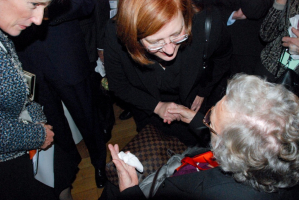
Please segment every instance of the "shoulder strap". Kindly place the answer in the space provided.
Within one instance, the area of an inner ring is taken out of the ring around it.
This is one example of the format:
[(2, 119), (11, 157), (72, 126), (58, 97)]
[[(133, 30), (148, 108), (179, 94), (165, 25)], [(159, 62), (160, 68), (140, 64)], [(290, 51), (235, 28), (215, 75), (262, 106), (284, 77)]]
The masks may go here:
[(211, 11), (211, 7), (208, 7), (206, 10), (205, 28), (205, 40), (203, 56), (203, 68), (205, 69), (207, 66), (207, 61), (208, 47), (209, 39), (211, 30), (212, 20)]

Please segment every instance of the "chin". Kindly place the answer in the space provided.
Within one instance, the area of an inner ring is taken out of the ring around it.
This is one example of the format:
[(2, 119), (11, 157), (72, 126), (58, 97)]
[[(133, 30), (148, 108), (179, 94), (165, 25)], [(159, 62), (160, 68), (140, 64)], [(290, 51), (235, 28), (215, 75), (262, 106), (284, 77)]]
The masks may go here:
[(14, 37), (20, 35), (21, 31), (22, 30), (12, 30), (10, 31), (6, 31), (8, 32), (4, 31), (4, 32), (8, 33), (7, 34)]
[(163, 53), (160, 53), (157, 55), (155, 55), (164, 61), (171, 61), (176, 58), (177, 54), (177, 52), (175, 52), (172, 56), (168, 56)]

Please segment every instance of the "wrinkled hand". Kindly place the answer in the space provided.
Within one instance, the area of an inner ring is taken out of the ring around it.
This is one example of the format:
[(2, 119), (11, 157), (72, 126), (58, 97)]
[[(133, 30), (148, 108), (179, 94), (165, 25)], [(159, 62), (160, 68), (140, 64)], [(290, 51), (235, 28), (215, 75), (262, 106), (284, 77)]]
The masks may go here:
[(54, 138), (53, 140), (54, 135), (53, 128), (51, 125), (44, 124), (43, 126), (45, 127), (46, 133), (46, 138), (44, 143), (40, 148), (42, 149), (46, 149), (51, 146), (51, 143), (52, 145)]
[(232, 17), (232, 19), (239, 20), (243, 20), (247, 18), (242, 11), (241, 7), (238, 11), (235, 11)]
[[(292, 37), (283, 37), (282, 40), (283, 43), (281, 44), (285, 47), (289, 47), (289, 50), (291, 54), (299, 54), (299, 30), (294, 28), (293, 26), (292, 31), (297, 37), (298, 38)], [(294, 53), (291, 53), (292, 52)]]
[(172, 121), (177, 120), (179, 121), (180, 120), (180, 116), (177, 114), (172, 114), (166, 111), (171, 108), (176, 108), (177, 106), (178, 105), (172, 102), (159, 102), (154, 111), (154, 113), (158, 114), (163, 120), (164, 124), (165, 123), (171, 124)]
[(119, 151), (119, 147), (116, 143), (114, 146), (111, 144), (109, 144), (108, 147), (111, 153), (113, 163), (114, 163), (117, 169), (117, 172), (119, 180), (119, 186), (120, 192), (121, 192), (126, 189), (133, 186), (138, 185), (138, 179), (137, 174), (135, 168), (125, 163), (123, 162), (125, 161), (120, 160), (118, 156)]
[(204, 101), (204, 97), (202, 97), (196, 96), (191, 106), (191, 110), (196, 111), (194, 112), (198, 112), (198, 110), (199, 110), (201, 106), (203, 101)]
[(172, 114), (179, 114), (180, 116), (180, 120), (186, 123), (190, 123), (194, 117), (196, 113), (196, 112), (184, 106), (180, 105), (178, 105), (177, 108), (172, 108), (168, 109), (168, 112)]

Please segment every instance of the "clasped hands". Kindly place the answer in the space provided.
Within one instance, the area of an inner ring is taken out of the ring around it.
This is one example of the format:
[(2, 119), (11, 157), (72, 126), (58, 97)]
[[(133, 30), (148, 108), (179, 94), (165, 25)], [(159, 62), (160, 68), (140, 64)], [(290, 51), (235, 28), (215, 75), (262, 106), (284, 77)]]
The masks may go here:
[[(159, 102), (154, 111), (157, 114), (164, 120), (164, 122), (169, 124), (175, 120), (182, 121), (188, 124), (192, 120), (199, 109), (202, 103), (204, 98), (197, 96), (194, 101), (190, 109), (182, 105), (177, 104), (172, 102)], [(125, 163), (124, 161), (120, 159), (118, 155), (119, 153), (119, 148), (118, 144), (113, 145), (109, 143), (108, 147), (111, 153), (112, 160), (116, 167), (119, 180), (119, 188), (120, 192), (121, 192), (130, 187), (137, 186), (139, 182), (135, 167)]]
[(154, 111), (154, 112), (162, 118), (164, 123), (172, 124), (171, 123), (171, 122), (176, 120), (178, 121), (182, 121), (186, 123), (190, 123), (190, 122), (198, 111), (199, 110), (204, 99), (203, 97), (196, 96), (196, 97), (190, 109), (182, 105), (177, 104), (172, 102), (159, 102)]

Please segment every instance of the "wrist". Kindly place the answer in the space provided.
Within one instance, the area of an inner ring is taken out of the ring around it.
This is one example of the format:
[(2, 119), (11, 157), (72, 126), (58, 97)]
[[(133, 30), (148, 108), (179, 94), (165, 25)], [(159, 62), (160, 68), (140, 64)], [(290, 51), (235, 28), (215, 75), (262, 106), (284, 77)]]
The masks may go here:
[(163, 103), (161, 102), (159, 102), (155, 108), (154, 111), (155, 114), (158, 114), (158, 112), (160, 109)]
[(288, 0), (276, 0), (276, 3), (283, 5), (285, 5), (287, 1)]

